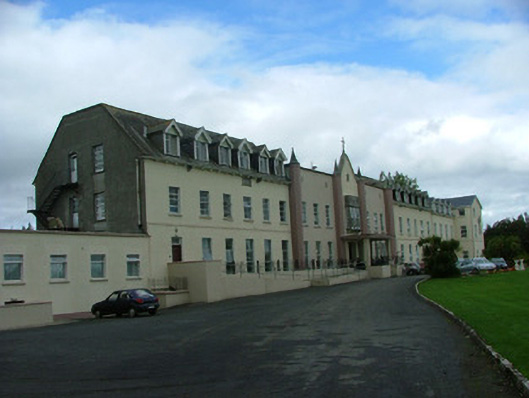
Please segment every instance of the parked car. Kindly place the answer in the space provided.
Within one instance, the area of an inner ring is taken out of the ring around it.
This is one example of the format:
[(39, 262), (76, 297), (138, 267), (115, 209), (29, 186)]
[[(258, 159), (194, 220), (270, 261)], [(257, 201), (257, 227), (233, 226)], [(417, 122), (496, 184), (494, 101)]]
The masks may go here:
[(485, 258), (483, 257), (477, 257), (472, 259), (472, 264), (473, 262), (474, 266), (480, 270), (488, 271), (495, 270), (497, 266)]
[(404, 271), (406, 275), (419, 275), (422, 271), (421, 267), (418, 263), (414, 262), (409, 262), (411, 263), (404, 263)]
[(94, 304), (91, 309), (92, 314), (96, 317), (99, 318), (105, 315), (115, 314), (118, 316), (125, 314), (132, 318), (137, 314), (146, 312), (151, 315), (155, 315), (159, 307), (159, 300), (157, 296), (148, 289), (128, 289), (115, 291), (104, 300)]
[(508, 268), (508, 264), (506, 262), (503, 258), (491, 258), (490, 261), (494, 264), (496, 265), (496, 269), (499, 270), (504, 269), (504, 270)]
[(479, 269), (475, 266), (471, 259), (465, 258), (460, 258), (456, 263), (456, 267), (459, 269), (462, 274), (473, 273), (478, 273)]

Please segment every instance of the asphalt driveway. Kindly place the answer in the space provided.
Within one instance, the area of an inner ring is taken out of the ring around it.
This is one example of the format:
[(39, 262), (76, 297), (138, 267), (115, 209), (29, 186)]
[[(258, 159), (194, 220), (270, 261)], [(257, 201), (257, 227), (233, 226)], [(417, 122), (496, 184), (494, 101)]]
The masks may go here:
[(332, 287), (313, 288), (264, 296), (230, 300), (213, 304), (190, 305), (163, 311), (155, 317), (119, 318), (80, 321), (75, 323), (34, 329), (0, 332), (0, 396), (11, 397), (357, 397), (518, 397), (518, 393), (499, 373), (486, 356), (455, 324), (415, 294), (416, 277), (367, 281)]

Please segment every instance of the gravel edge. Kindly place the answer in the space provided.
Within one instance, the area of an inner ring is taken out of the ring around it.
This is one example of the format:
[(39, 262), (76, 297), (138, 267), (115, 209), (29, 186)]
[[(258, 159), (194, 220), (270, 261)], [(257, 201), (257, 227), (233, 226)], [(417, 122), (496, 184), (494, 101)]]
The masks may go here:
[(418, 288), (419, 284), (430, 279), (428, 277), (418, 281), (415, 285), (415, 289), (416, 293), (432, 306), (437, 308), (453, 320), (484, 350), (499, 367), (501, 371), (507, 375), (514, 383), (524, 398), (529, 398), (529, 380), (520, 372), (515, 368), (511, 362), (498, 353), (480, 337), (478, 333), (464, 321), (458, 317), (452, 312), (430, 299), (420, 293)]

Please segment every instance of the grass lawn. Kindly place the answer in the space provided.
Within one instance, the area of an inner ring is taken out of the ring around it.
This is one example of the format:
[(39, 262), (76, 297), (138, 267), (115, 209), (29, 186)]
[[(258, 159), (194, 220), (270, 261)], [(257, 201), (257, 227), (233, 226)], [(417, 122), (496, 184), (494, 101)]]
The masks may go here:
[(511, 272), (445, 279), (431, 279), (419, 285), (419, 291), (424, 295), (440, 304), (454, 313), (477, 331), (479, 335), (499, 353), (513, 363), (515, 367), (527, 377), (529, 377), (529, 271), (515, 271)]

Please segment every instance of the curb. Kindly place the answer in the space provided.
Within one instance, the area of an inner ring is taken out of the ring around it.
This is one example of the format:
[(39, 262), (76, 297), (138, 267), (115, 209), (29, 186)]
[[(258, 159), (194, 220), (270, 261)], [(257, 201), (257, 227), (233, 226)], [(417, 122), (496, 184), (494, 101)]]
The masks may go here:
[(529, 380), (520, 372), (515, 368), (511, 362), (502, 356), (483, 340), (475, 330), (452, 312), (430, 299), (420, 293), (418, 288), (419, 284), (430, 279), (428, 277), (416, 283), (415, 288), (417, 294), (431, 305), (438, 309), (453, 320), (484, 350), (499, 367), (513, 382), (524, 398), (529, 398)]

